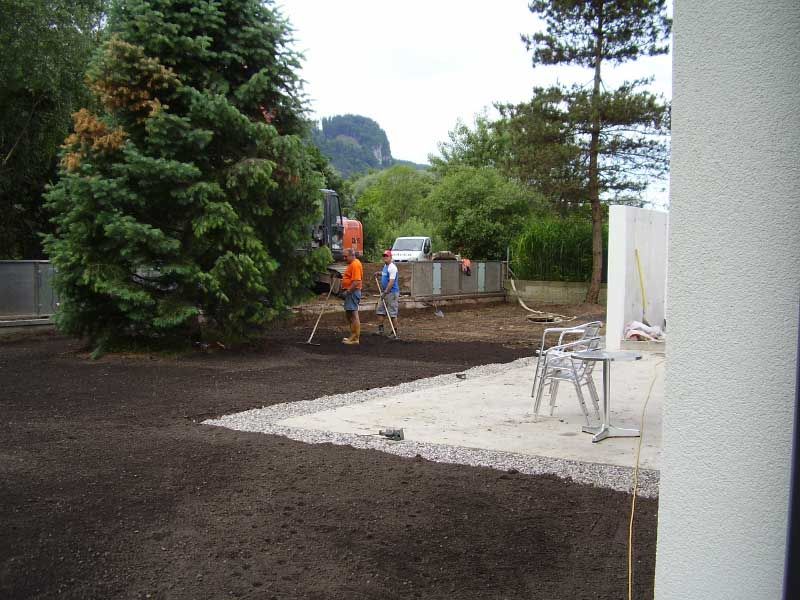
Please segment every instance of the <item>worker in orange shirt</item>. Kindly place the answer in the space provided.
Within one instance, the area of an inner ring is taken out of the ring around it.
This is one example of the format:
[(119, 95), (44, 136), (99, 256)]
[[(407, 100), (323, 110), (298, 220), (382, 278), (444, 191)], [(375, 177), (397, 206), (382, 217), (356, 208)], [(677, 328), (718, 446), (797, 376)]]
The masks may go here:
[(344, 293), (344, 308), (351, 333), (349, 337), (343, 338), (342, 343), (350, 345), (358, 345), (360, 336), (360, 323), (358, 311), (361, 298), (362, 283), (363, 277), (363, 266), (356, 256), (353, 248), (349, 248), (345, 250), (345, 259), (348, 264), (343, 276), (342, 283), (342, 289)]

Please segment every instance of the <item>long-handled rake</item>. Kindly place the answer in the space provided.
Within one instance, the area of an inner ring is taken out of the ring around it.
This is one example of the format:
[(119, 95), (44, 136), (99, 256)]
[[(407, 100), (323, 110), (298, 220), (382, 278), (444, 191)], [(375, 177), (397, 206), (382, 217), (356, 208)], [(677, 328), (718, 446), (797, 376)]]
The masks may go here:
[(320, 346), (321, 344), (311, 342), (314, 336), (323, 315), (326, 311), (329, 299), (333, 291), (334, 286), (332, 280), (329, 291), (323, 304), (318, 317), (311, 333), (307, 341), (302, 343), (315, 346)]
[(393, 321), (388, 309), (380, 282), (378, 279), (377, 275), (375, 275), (375, 280), (380, 294), (380, 298), (384, 308), (387, 318), (389, 322), (395, 339), (399, 339), (397, 333), (395, 329)]

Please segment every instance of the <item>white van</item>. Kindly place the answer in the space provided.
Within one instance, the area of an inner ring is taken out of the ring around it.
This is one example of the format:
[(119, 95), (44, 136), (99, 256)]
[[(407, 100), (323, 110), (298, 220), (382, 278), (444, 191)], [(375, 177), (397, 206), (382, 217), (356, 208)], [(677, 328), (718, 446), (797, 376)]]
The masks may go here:
[(394, 242), (392, 246), (392, 257), (395, 262), (407, 262), (428, 261), (432, 259), (432, 247), (430, 237), (398, 237)]

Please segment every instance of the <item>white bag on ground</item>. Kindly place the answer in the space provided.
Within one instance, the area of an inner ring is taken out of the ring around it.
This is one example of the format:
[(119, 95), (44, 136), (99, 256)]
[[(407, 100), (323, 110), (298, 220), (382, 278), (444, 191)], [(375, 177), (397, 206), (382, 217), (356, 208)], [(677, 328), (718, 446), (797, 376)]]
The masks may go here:
[(624, 339), (629, 340), (659, 341), (663, 340), (664, 336), (662, 329), (657, 326), (650, 326), (638, 321), (632, 321), (625, 326), (624, 331)]

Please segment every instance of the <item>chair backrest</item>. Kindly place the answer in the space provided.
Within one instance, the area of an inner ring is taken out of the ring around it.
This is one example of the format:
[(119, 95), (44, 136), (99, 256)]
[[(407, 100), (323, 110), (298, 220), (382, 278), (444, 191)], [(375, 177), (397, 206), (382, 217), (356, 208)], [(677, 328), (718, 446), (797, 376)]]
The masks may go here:
[(550, 365), (560, 365), (560, 368), (569, 368), (579, 379), (591, 374), (594, 368), (594, 361), (579, 361), (570, 359), (570, 355), (575, 352), (596, 350), (600, 348), (602, 339), (598, 336), (588, 338), (583, 338), (569, 342), (550, 347), (545, 351), (545, 355)]
[[(572, 361), (575, 362), (579, 362), (581, 365), (575, 365), (579, 376), (584, 377), (591, 376), (597, 362), (595, 361), (587, 361), (584, 360), (580, 361)], [(589, 351), (601, 349), (601, 338), (595, 335), (595, 336), (587, 341), (585, 350)]]
[[(558, 340), (556, 345), (561, 345), (569, 341), (575, 341), (581, 339), (589, 339), (597, 336), (603, 324), (601, 321), (594, 321), (583, 324), (569, 327), (558, 327), (544, 328), (540, 346), (535, 354), (541, 356), (547, 348), (547, 337), (558, 334)], [(569, 336), (569, 340), (565, 339)]]
[(576, 335), (575, 340), (588, 339), (596, 337), (603, 325), (602, 321), (593, 321), (580, 325), (563, 329), (560, 334), (559, 339), (559, 345), (565, 343), (565, 339)]

